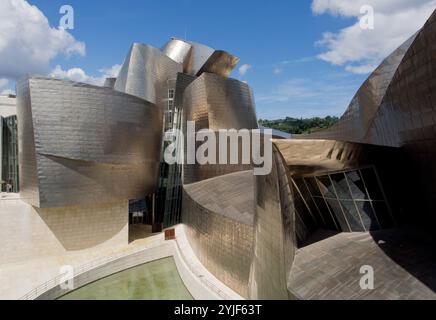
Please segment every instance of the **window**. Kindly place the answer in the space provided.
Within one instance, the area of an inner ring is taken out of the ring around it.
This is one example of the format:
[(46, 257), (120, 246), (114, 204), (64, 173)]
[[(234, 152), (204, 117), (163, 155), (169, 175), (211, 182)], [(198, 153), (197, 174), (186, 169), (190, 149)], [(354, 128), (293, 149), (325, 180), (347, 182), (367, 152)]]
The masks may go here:
[[(385, 197), (374, 167), (366, 167), (361, 169), (339, 172), (329, 173), (313, 177), (306, 177), (300, 180), (297, 180), (297, 184), (302, 185), (301, 191), (305, 199), (311, 199), (313, 202), (305, 200), (307, 206), (314, 204), (323, 221), (320, 225), (332, 230), (356, 232), (377, 230), (394, 226), (395, 222)], [(305, 212), (300, 209), (299, 212)]]
[(173, 89), (169, 89), (168, 92), (168, 99), (174, 99), (175, 97), (175, 90)]

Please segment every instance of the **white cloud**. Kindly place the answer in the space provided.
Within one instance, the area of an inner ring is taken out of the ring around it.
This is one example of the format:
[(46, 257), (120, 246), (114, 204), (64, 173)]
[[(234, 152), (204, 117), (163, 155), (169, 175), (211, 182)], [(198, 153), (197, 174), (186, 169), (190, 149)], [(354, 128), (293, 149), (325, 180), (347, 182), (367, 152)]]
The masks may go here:
[(0, 89), (1, 89), (8, 85), (9, 84), (9, 80), (4, 78), (0, 78)]
[(239, 73), (242, 77), (243, 76), (252, 68), (252, 66), (248, 64), (246, 64), (242, 65), (239, 69)]
[(35, 6), (31, 5), (26, 0), (0, 0), (0, 76), (8, 78), (15, 79), (29, 73), (38, 74), (46, 74), (49, 70), (49, 63), (56, 57), (60, 55), (68, 56), (74, 54), (85, 55), (85, 44), (76, 40), (71, 34), (62, 29), (51, 27), (45, 15)]
[(109, 68), (105, 68), (98, 70), (101, 74), (98, 76), (92, 76), (87, 74), (83, 69), (75, 67), (67, 70), (63, 70), (61, 66), (57, 65), (51, 72), (49, 75), (51, 77), (62, 79), (72, 80), (73, 81), (86, 83), (96, 85), (103, 85), (106, 78), (117, 77), (119, 72), (122, 66), (117, 64)]
[(16, 94), (15, 93), (10, 87), (10, 83), (9, 80), (4, 78), (0, 78), (0, 95)]
[(118, 64), (116, 64), (109, 68), (103, 68), (99, 70), (99, 72), (104, 74), (102, 75), (107, 78), (114, 78), (118, 77), (119, 73), (121, 69), (122, 65)]
[(276, 67), (278, 68), (274, 68), (273, 73), (276, 75), (278, 75), (282, 73), (284, 71), (282, 70), (284, 69), (280, 68)]
[[(326, 50), (317, 57), (334, 65), (343, 66), (347, 71), (355, 73), (369, 73), (388, 55), (422, 27), (436, 7), (436, 0), (356, 0), (352, 1), (346, 0), (312, 0), (312, 11), (316, 14), (330, 14), (334, 16), (355, 17), (356, 20), (354, 24), (341, 30), (337, 33), (325, 32), (321, 40), (316, 43)], [(360, 9), (364, 4), (373, 6), (375, 14), (374, 18), (375, 24), (375, 30), (363, 30), (360, 26)]]
[(269, 94), (261, 94), (257, 96), (258, 101), (273, 102), (303, 101), (304, 99), (319, 98), (322, 103), (324, 102), (323, 97), (345, 97), (350, 100), (348, 92), (356, 88), (340, 81), (337, 83), (328, 79), (312, 80), (314, 79), (293, 78), (282, 83), (278, 86)]
[(0, 92), (2, 93), (0, 95), (15, 95), (15, 91), (14, 91), (10, 89), (6, 89)]
[(411, 8), (415, 8), (421, 5), (432, 2), (428, 0), (352, 0), (354, 1), (346, 0), (313, 0), (312, 5), (312, 11), (316, 14), (321, 14), (328, 13), (335, 16), (339, 16), (352, 17), (360, 15), (360, 9), (362, 6), (371, 5), (376, 11), (384, 14), (396, 12)]
[(321, 74), (306, 78), (291, 78), (281, 83), (268, 92), (255, 94), (257, 104), (263, 112), (262, 117), (272, 118), (271, 119), (283, 117), (285, 115), (296, 117), (312, 117), (314, 116), (341, 115), (353, 96), (360, 84), (360, 80), (353, 75), (345, 73), (330, 73), (328, 74)]

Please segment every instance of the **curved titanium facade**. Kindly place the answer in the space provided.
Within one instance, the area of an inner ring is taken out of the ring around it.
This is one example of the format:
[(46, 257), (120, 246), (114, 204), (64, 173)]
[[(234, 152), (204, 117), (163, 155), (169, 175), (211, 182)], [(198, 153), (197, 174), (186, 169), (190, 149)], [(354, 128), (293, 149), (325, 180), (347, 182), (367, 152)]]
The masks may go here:
[[(405, 178), (408, 185), (417, 185), (409, 193), (410, 207), (415, 207), (416, 211), (430, 217), (431, 222), (436, 222), (436, 203), (433, 199), (433, 195), (436, 191), (436, 170), (433, 164), (436, 160), (435, 150), (436, 124), (435, 120), (436, 90), (436, 84), (433, 78), (436, 71), (433, 57), (436, 53), (436, 49), (432, 44), (434, 40), (434, 27), (436, 23), (436, 12), (434, 12), (422, 29), (392, 54), (369, 78), (359, 92), (358, 96), (374, 96), (375, 98), (364, 100), (360, 103), (348, 110), (341, 121), (331, 129), (307, 136), (307, 138), (315, 138), (332, 139), (393, 147), (400, 147), (404, 150), (409, 161)], [(379, 72), (385, 69), (387, 70), (378, 87), (382, 89), (373, 90), (373, 86), (368, 86)], [(350, 122), (351, 126), (345, 120), (350, 116), (357, 121)], [(407, 172), (414, 172), (414, 178)]]
[(105, 88), (61, 80), (33, 77), (22, 81), (18, 84), (18, 105), (19, 131), (22, 142), (20, 150), (23, 196), (30, 199), (32, 204), (39, 207), (57, 207), (91, 203), (102, 203), (122, 199), (140, 198), (149, 193), (153, 192), (157, 182), (158, 164), (160, 158), (162, 111), (154, 105), (141, 99)]
[(162, 48), (162, 52), (170, 58), (178, 63), (182, 64), (184, 67), (185, 70), (189, 61), (190, 57), (192, 48), (192, 45), (187, 42), (177, 39), (173, 38)]
[(186, 233), (189, 241), (197, 257), (212, 274), (243, 297), (248, 297), (248, 286), (250, 267), (253, 252), (252, 241), (253, 243), (254, 193), (253, 171), (246, 171), (231, 174), (189, 185), (184, 187), (183, 202), (183, 222), (186, 226)]
[(235, 67), (239, 63), (240, 59), (226, 52), (221, 50), (216, 50), (205, 63), (196, 75), (200, 75), (205, 72), (209, 73), (213, 73), (221, 76), (228, 77), (231, 72)]
[(160, 51), (160, 50), (148, 45), (136, 43), (133, 44), (127, 57), (125, 60), (115, 84), (115, 90), (127, 93), (139, 97), (164, 108), (168, 95), (168, 89), (172, 88), (175, 86), (169, 82), (172, 80), (175, 82), (178, 73), (183, 71), (182, 65), (171, 59)]
[(185, 119), (188, 121), (196, 121), (196, 130), (205, 129), (217, 130), (222, 129), (247, 129), (249, 130), (258, 128), (255, 109), (255, 104), (252, 92), (249, 86), (245, 83), (232, 79), (209, 73), (203, 73), (185, 89), (183, 107), (184, 105)]
[[(433, 78), (436, 73), (434, 59), (436, 49), (435, 45), (436, 11), (420, 31), (400, 47), (380, 65), (362, 86), (338, 124), (329, 129), (302, 137), (300, 141), (275, 140), (276, 152), (283, 156), (283, 173), (277, 174), (280, 163), (276, 154), (272, 174), (257, 179), (257, 206), (255, 224), (255, 254), (251, 270), (250, 297), (269, 299), (290, 297), (318, 299), (331, 297), (340, 298), (356, 298), (369, 297), (379, 299), (394, 297), (398, 299), (422, 296), (431, 297), (435, 295), (426, 288), (413, 283), (423, 280), (435, 291), (428, 278), (416, 271), (429, 269), (429, 247), (414, 257), (408, 256), (409, 249), (397, 248), (400, 241), (413, 248), (427, 245), (410, 230), (391, 229), (401, 224), (426, 226), (428, 219), (422, 219), (422, 212), (427, 212), (435, 220), (436, 205), (433, 195), (436, 191), (436, 153), (434, 112), (436, 83)], [(355, 282), (355, 274), (363, 262), (377, 267), (379, 285), (368, 294), (363, 293)], [(412, 294), (396, 290), (400, 285), (416, 287), (417, 292)], [(408, 281), (403, 274), (392, 277), (392, 270), (406, 270)], [(332, 229), (342, 233), (335, 236), (324, 229)], [(287, 216), (294, 225), (279, 221)], [(310, 233), (319, 228), (323, 229), (324, 233), (317, 231), (313, 239)], [(286, 239), (287, 234), (297, 238)], [(286, 260), (284, 252), (291, 255)], [(330, 269), (338, 270), (330, 274)], [(285, 231), (287, 225), (292, 227)]]
[(198, 76), (205, 72), (212, 73), (227, 77), (239, 62), (239, 58), (225, 51), (214, 49), (199, 43), (185, 41), (180, 39), (173, 38), (166, 44), (162, 50), (162, 52), (175, 61), (179, 63), (183, 64), (183, 71), (188, 74)]
[(409, 49), (416, 36), (416, 34), (404, 43), (382, 62), (378, 68), (372, 73), (360, 88), (352, 100), (348, 108), (337, 124), (328, 129), (309, 135), (308, 138), (315, 138), (338, 140), (344, 139), (351, 142), (364, 142), (368, 128), (376, 116), (382, 100), (385, 95), (387, 90), (398, 67), (402, 61), (406, 53)]
[(250, 272), (249, 293), (250, 299), (290, 299), (287, 289), (287, 281), (296, 250), (294, 202), (290, 175), (283, 159), (278, 151), (274, 146), (273, 151), (273, 164), (270, 175), (256, 177), (255, 193), (256, 209), (254, 228), (254, 253)]
[[(212, 130), (216, 133), (217, 141), (217, 159), (219, 159), (219, 147), (218, 130), (223, 129), (257, 129), (257, 123), (255, 111), (254, 99), (251, 90), (247, 84), (239, 81), (208, 73), (204, 73), (185, 89), (183, 106), (186, 121), (195, 121), (196, 128), (196, 132), (202, 129), (208, 129)], [(230, 144), (228, 144), (228, 159), (227, 164), (208, 164), (204, 165), (194, 164), (186, 164), (184, 170), (184, 183), (187, 184), (238, 171), (251, 170), (252, 164), (242, 164), (242, 140), (239, 138), (238, 149), (239, 159), (237, 164), (230, 164)], [(197, 142), (196, 144), (197, 148), (203, 143)]]

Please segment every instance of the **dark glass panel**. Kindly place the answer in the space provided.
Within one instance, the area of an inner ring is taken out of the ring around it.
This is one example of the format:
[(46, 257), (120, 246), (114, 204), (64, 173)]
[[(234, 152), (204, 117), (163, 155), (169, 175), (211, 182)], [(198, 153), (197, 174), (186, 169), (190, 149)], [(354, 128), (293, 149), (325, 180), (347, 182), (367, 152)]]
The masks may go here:
[(373, 168), (369, 168), (365, 169), (362, 169), (361, 172), (365, 183), (369, 193), (369, 195), (372, 200), (384, 200), (378, 181)]
[(330, 176), (332, 180), (336, 191), (338, 195), (339, 199), (352, 199), (347, 182), (344, 173), (336, 173), (338, 174), (334, 174), (330, 175)]
[(321, 191), (321, 193), (325, 198), (329, 198), (336, 199), (336, 197), (331, 180), (330, 180), (329, 176), (320, 176), (322, 177), (317, 177), (319, 183), (318, 184)]
[(318, 224), (314, 217), (309, 210), (298, 192), (295, 192), (294, 195), (295, 195), (294, 204), (296, 210), (300, 215), (300, 217), (305, 226), (311, 231), (315, 230)]
[(370, 201), (356, 201), (356, 205), (358, 208), (363, 222), (365, 226), (368, 231), (377, 230), (381, 229), (378, 223), (373, 209)]
[(394, 223), (390, 214), (387, 206), (385, 202), (379, 201), (375, 201), (374, 203), (373, 201), (373, 206), (380, 224), (383, 229), (390, 228), (394, 227)]
[(361, 232), (365, 231), (355, 205), (353, 200), (342, 200), (341, 203), (343, 209), (351, 228), (353, 232)]
[(359, 171), (350, 171), (352, 172), (347, 172), (346, 174), (351, 191), (354, 199), (360, 199), (364, 200), (365, 199), (369, 199), (369, 198), (366, 192), (364, 183)]
[(332, 199), (326, 199), (326, 200), (331, 212), (333, 213), (334, 219), (335, 217), (337, 223), (340, 227), (342, 232), (351, 232), (350, 228), (349, 228), (343, 212), (341, 207), (339, 201)]
[(310, 191), (313, 196), (321, 196), (321, 194), (319, 188), (315, 179), (316, 178), (311, 177), (309, 178), (305, 178), (305, 180)]
[(324, 219), (325, 223), (325, 228), (329, 229), (330, 230), (338, 230), (338, 228), (336, 225), (334, 220), (333, 220), (328, 207), (327, 206), (325, 200), (322, 198), (315, 197), (314, 199)]

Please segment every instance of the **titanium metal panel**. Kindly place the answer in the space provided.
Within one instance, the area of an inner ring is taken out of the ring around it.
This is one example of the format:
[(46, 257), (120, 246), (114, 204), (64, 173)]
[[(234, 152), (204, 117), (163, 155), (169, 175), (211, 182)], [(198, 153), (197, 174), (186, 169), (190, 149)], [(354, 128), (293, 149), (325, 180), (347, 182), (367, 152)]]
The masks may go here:
[(425, 225), (434, 225), (436, 221), (436, 203), (435, 199), (436, 189), (436, 67), (435, 59), (436, 55), (435, 41), (436, 37), (436, 10), (419, 33), (408, 51), (394, 76), (375, 118), (368, 130), (365, 141), (376, 144), (401, 147), (407, 152), (409, 161), (402, 173), (413, 173), (413, 177), (403, 182), (404, 185), (411, 186), (408, 197), (413, 203), (414, 220), (422, 220)]
[(19, 142), (18, 146), (20, 183), (20, 196), (33, 206), (40, 207), (39, 187), (36, 157), (35, 140), (30, 92), (30, 86), (28, 81), (19, 81), (17, 84), (17, 110), (18, 132), (18, 138)]
[(168, 89), (175, 87), (170, 81), (175, 83), (177, 77), (177, 73), (182, 72), (183, 68), (182, 64), (176, 62), (161, 52), (160, 50), (148, 45), (137, 43), (133, 44), (127, 57), (125, 60), (115, 84), (115, 90), (123, 92), (142, 98), (165, 109), (168, 96)]
[(109, 88), (114, 89), (116, 81), (116, 78), (106, 78), (105, 82), (103, 86)]
[(232, 79), (209, 73), (203, 73), (185, 89), (184, 102), (185, 119), (188, 121), (196, 121), (196, 127), (198, 130), (207, 128), (212, 130), (227, 129), (257, 129), (258, 127), (255, 109), (255, 104), (252, 92), (249, 86), (245, 83)]
[(56, 207), (92, 203), (100, 203), (123, 199), (141, 198), (146, 194), (153, 192), (156, 187), (161, 144), (162, 124), (162, 111), (156, 106), (139, 98), (106, 88), (67, 81), (35, 77), (20, 81), (18, 88), (18, 119), (20, 126), (20, 136), (22, 147), (20, 157), (23, 166), (22, 185), (23, 190), (34, 194), (32, 204), (41, 207)]
[(212, 56), (215, 51), (214, 49), (202, 44), (194, 42), (188, 42), (192, 47), (190, 57), (186, 66), (184, 72), (192, 75), (196, 75), (208, 60)]
[(321, 138), (322, 139), (343, 140), (352, 142), (363, 143), (365, 140), (365, 136), (370, 125), (376, 116), (381, 102), (386, 92), (397, 69), (414, 40), (416, 36), (416, 34), (405, 42), (381, 63), (379, 67), (370, 75), (360, 88), (352, 100), (348, 108), (337, 124), (328, 129), (317, 132), (303, 137), (313, 139)]
[[(186, 121), (195, 121), (196, 127), (196, 131), (203, 129), (209, 129), (217, 132), (221, 129), (246, 129), (250, 130), (258, 128), (255, 110), (254, 99), (251, 90), (247, 84), (239, 81), (208, 73), (204, 73), (195, 80), (185, 89), (183, 107)], [(242, 164), (242, 142), (240, 141), (238, 146), (239, 160), (238, 164), (230, 164), (230, 150), (228, 145), (228, 164), (188, 165), (184, 165), (184, 183), (187, 184), (235, 172), (253, 169), (251, 164)], [(219, 148), (217, 148), (217, 159), (219, 156)], [(197, 148), (202, 144), (197, 141)]]
[(162, 52), (170, 58), (178, 63), (182, 64), (185, 68), (189, 64), (189, 60), (191, 55), (192, 45), (185, 41), (174, 38), (173, 38), (162, 48)]
[(284, 300), (291, 298), (287, 288), (287, 282), (293, 262), (296, 249), (295, 220), (294, 198), (291, 186), (291, 178), (284, 161), (276, 147), (274, 145), (272, 172), (267, 176), (256, 176), (255, 191), (256, 211), (254, 229), (254, 253), (250, 272), (249, 291), (249, 298), (256, 300), (267, 300), (271, 299)]
[(234, 68), (239, 63), (240, 59), (227, 52), (220, 50), (216, 50), (205, 45), (193, 42), (184, 41), (184, 40), (173, 38), (163, 47), (162, 52), (175, 61), (179, 63), (183, 64), (185, 73), (198, 76), (204, 72), (213, 73), (227, 77)]
[(254, 192), (254, 180), (252, 171), (247, 171), (227, 175), (193, 184), (188, 186), (184, 186), (182, 215), (187, 237), (194, 252), (201, 262), (212, 274), (243, 297), (248, 297), (248, 286), (250, 267), (253, 256), (253, 240)]
[(231, 72), (236, 66), (239, 63), (240, 59), (222, 50), (218, 50), (213, 53), (211, 57), (210, 57), (196, 75), (198, 76), (205, 72), (209, 73), (213, 73), (224, 77), (228, 77)]

